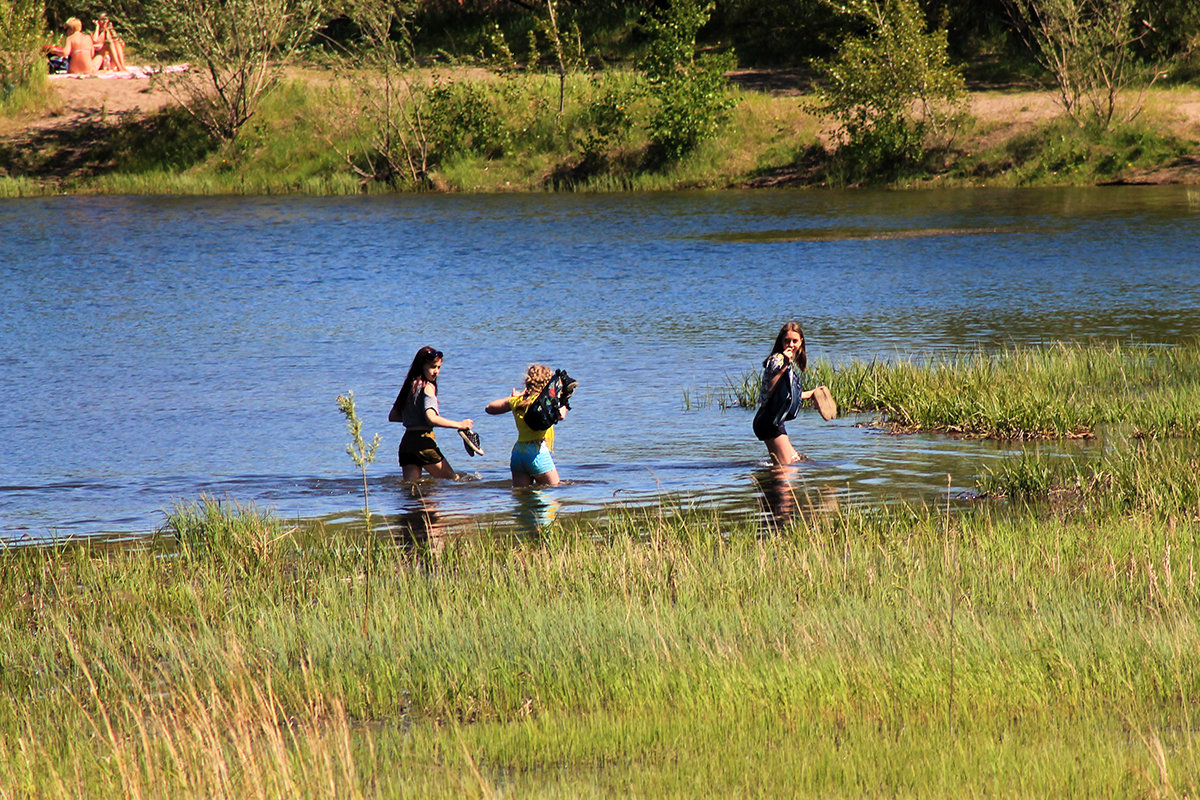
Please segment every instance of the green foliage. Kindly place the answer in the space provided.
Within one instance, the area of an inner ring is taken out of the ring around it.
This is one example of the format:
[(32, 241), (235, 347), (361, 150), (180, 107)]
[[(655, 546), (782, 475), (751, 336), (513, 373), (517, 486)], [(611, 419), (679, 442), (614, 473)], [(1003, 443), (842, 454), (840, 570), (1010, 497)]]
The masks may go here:
[(591, 76), (592, 96), (578, 120), (578, 128), (575, 135), (575, 144), (585, 164), (599, 166), (611, 149), (624, 143), (628, 138), (634, 124), (632, 108), (637, 99), (634, 89), (625, 82), (603, 75)]
[(39, 86), (43, 83), (46, 72), (45, 60), (39, 50), (43, 34), (44, 16), (44, 0), (0, 0), (0, 109), (10, 104), (17, 95), (33, 86)]
[(1008, 439), (1093, 437), (1101, 424), (1128, 425), (1137, 436), (1200, 438), (1200, 341), (1168, 349), (1113, 346), (1060, 345), (1043, 348), (1017, 348), (993, 355), (979, 353), (937, 358), (924, 362), (855, 362), (835, 370), (825, 361), (815, 365), (813, 381), (828, 385), (842, 409), (883, 412), (888, 423), (899, 428)]
[(727, 89), (728, 82), (723, 75), (736, 64), (733, 52), (696, 55), (696, 34), (709, 18), (713, 5), (705, 0), (671, 0), (667, 6), (649, 20), (646, 26), (649, 43), (639, 66), (645, 76), (654, 108), (647, 124), (651, 146), (650, 161), (656, 165), (678, 160), (696, 148), (699, 143), (714, 137), (727, 118), (734, 101)]
[(186, 556), (247, 569), (265, 566), (276, 562), (279, 552), (278, 544), (291, 534), (273, 514), (242, 505), (233, 500), (222, 501), (207, 495), (194, 502), (179, 502), (167, 515), (167, 520), (161, 532), (172, 534)]
[(866, 34), (847, 36), (834, 58), (816, 63), (827, 84), (821, 89), (819, 110), (838, 120), (839, 154), (851, 178), (892, 177), (924, 156), (927, 146), (944, 147), (951, 141), (963, 116), (965, 85), (960, 70), (949, 62), (945, 30), (926, 31), (926, 23), (915, 0), (827, 0), (831, 6), (867, 27)]
[(337, 400), (338, 408), (345, 418), (350, 440), (345, 450), (362, 473), (364, 494), (364, 517), (370, 522), (369, 495), (367, 477), (367, 467), (375, 461), (376, 452), (381, 440), (380, 434), (376, 433), (369, 445), (362, 438), (362, 423), (357, 414), (353, 391), (349, 391), (344, 395), (338, 395)]
[(345, 119), (331, 120), (326, 112), (314, 115), (313, 123), (330, 146), (361, 179), (364, 186), (373, 183), (422, 187), (427, 185), (432, 159), (429, 131), (422, 113), (427, 91), (426, 82), (415, 72), (410, 25), (415, 5), (407, 0), (356, 0), (346, 5), (344, 11), (361, 34), (356, 46), (348, 52), (346, 58), (333, 61), (340, 86), (346, 86), (354, 97), (351, 122), (364, 133), (362, 142), (346, 137)]
[(1187, 155), (1193, 149), (1191, 144), (1157, 132), (1142, 121), (1114, 126), (1107, 130), (1081, 129), (1067, 119), (1060, 119), (1009, 140), (998, 150), (979, 154), (952, 169), (955, 174), (1003, 175), (1015, 185), (1075, 184), (1117, 180), (1130, 171), (1166, 163)]
[(156, 13), (170, 25), (170, 30), (162, 32), (163, 38), (175, 42), (180, 52), (203, 68), (167, 76), (167, 85), (188, 111), (213, 135), (225, 141), (232, 141), (256, 112), (264, 95), (276, 84), (284, 61), (313, 35), (324, 13), (323, 0), (154, 0)]
[(731, 0), (716, 4), (712, 19), (704, 31), (711, 37), (719, 37), (732, 43), (742, 66), (750, 64), (775, 67), (802, 66), (812, 59), (828, 57), (838, 41), (848, 33), (846, 19), (838, 15), (822, 0), (780, 0), (768, 3), (751, 0)]
[[(1138, 13), (1138, 0), (1014, 0), (1015, 7), (1027, 23), (1032, 48), (1040, 63), (1054, 78), (1064, 112), (1081, 127), (1098, 126), (1102, 131), (1110, 126), (1128, 89), (1135, 84), (1151, 86), (1161, 73), (1157, 68), (1146, 70), (1135, 62), (1135, 47), (1153, 31), (1151, 23)], [(1141, 113), (1144, 89), (1132, 101), (1120, 120), (1127, 123)]]
[(495, 104), (495, 95), (479, 82), (469, 80), (446, 82), (435, 80), (434, 84), (425, 94), (424, 117), (428, 132), (432, 161), (437, 162), (451, 156), (470, 154), (491, 158), (502, 156), (509, 148), (510, 138), (500, 113)]

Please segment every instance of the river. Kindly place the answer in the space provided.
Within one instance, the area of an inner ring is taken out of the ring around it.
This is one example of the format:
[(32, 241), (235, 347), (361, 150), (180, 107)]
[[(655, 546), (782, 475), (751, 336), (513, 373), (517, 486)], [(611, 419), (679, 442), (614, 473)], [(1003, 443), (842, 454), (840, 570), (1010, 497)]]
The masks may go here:
[[(143, 537), (164, 523), (166, 509), (206, 494), (333, 525), (354, 520), (362, 507), (362, 478), (345, 451), (347, 432), (334, 398), (353, 389), (367, 436), (383, 435), (378, 460), (369, 469), (372, 509), (397, 523), (430, 513), (458, 530), (663, 501), (752, 515), (773, 504), (764, 448), (750, 433), (751, 412), (697, 403), (697, 398), (760, 365), (782, 321), (803, 323), (811, 357), (839, 363), (1059, 341), (1179, 342), (1200, 332), (1200, 191), (1171, 186), (1012, 190), (691, 192), (659, 194), (233, 198), (67, 197), (0, 201), (0, 386), (0, 541), (38, 542), (64, 536)], [(794, 444), (810, 458), (791, 479), (789, 491), (818, 506), (936, 499), (969, 488), (974, 476), (1017, 445), (927, 436), (890, 436), (852, 414), (827, 423), (811, 411), (789, 425)], [(474, 418), (487, 454), (470, 459), (449, 430), (438, 435), (444, 451), (471, 480), (426, 486), (419, 502), (401, 485), (394, 455), (402, 429), (385, 418), (414, 352), (426, 343), (446, 352), (439, 391), (445, 416)], [(566, 484), (550, 492), (516, 496), (508, 487), (508, 451), (515, 436), (511, 417), (487, 417), (483, 405), (517, 387), (526, 364), (536, 361), (567, 369), (580, 383), (569, 419), (560, 426), (555, 457)]]

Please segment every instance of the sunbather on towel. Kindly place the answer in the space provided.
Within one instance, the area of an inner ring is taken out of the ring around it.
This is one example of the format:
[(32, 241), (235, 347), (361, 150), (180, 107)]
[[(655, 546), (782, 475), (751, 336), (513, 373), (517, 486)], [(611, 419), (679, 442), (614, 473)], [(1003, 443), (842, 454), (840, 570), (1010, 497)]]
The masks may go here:
[(72, 17), (65, 22), (66, 37), (62, 46), (47, 46), (42, 49), (46, 54), (60, 56), (68, 59), (68, 74), (95, 74), (103, 62), (103, 56), (97, 54), (92, 36), (82, 32), (82, 23), (78, 18)]

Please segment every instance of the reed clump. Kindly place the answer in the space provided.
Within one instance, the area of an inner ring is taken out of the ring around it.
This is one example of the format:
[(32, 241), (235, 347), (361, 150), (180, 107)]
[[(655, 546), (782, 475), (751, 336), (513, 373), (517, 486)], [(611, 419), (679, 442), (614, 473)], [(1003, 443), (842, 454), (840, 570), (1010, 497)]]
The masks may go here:
[(828, 384), (843, 410), (882, 413), (883, 422), (900, 430), (941, 432), (963, 436), (1020, 439), (1092, 437), (1102, 425), (1127, 426), (1135, 437), (1194, 437), (1200, 434), (1200, 343), (1192, 342), (1174, 347), (1062, 344), (1042, 348), (1016, 347), (997, 352), (937, 356), (922, 362), (908, 360), (856, 362), (835, 369), (827, 361), (815, 365), (813, 381)]

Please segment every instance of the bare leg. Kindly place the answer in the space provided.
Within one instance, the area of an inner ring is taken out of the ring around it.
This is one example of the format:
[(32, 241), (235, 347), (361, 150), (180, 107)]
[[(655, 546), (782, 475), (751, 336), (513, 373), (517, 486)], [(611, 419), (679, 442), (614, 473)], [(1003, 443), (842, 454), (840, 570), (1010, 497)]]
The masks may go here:
[(409, 464), (402, 465), (403, 480), (407, 482), (415, 482), (420, 480), (422, 472), (421, 465)]
[(550, 486), (555, 486), (559, 485), (560, 479), (556, 468), (544, 473), (532, 477), (532, 481), (536, 484)]
[(787, 435), (785, 434), (769, 440), (764, 441), (771, 457), (774, 462), (781, 465), (792, 464), (802, 459), (792, 445)]
[(111, 59), (111, 69), (122, 72), (126, 71), (126, 67), (123, 48), (123, 42), (119, 39), (110, 39), (109, 44)]
[(512, 470), (512, 480), (514, 488), (524, 488), (530, 486), (533, 480), (527, 473)]
[(425, 466), (425, 469), (431, 476), (446, 479), (453, 479), (457, 477), (457, 473), (450, 465), (448, 460), (443, 460), (434, 464)]

